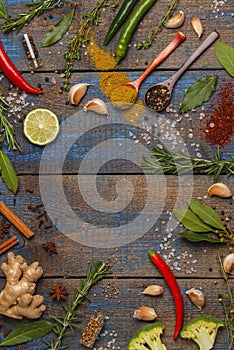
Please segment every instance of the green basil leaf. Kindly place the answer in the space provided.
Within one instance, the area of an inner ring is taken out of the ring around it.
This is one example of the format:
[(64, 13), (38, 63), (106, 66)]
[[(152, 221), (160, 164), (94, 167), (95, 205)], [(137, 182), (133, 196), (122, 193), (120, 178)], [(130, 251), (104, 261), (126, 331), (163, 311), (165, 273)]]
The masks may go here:
[(13, 166), (7, 155), (1, 150), (0, 151), (0, 169), (2, 177), (4, 181), (7, 186), (14, 194), (17, 192), (18, 186), (18, 180), (17, 175)]
[(43, 47), (47, 47), (52, 45), (58, 41), (62, 38), (69, 28), (72, 22), (73, 17), (75, 9), (72, 9), (69, 13), (52, 27), (45, 35), (42, 40), (41, 45)]
[(199, 79), (188, 88), (183, 98), (182, 104), (178, 112), (179, 114), (191, 110), (196, 107), (201, 105), (205, 102), (207, 102), (215, 90), (216, 88), (217, 76), (207, 76), (207, 77)]
[(211, 226), (217, 229), (221, 230), (225, 230), (225, 229), (219, 216), (218, 215), (211, 207), (204, 205), (198, 201), (194, 200), (190, 200), (188, 203), (190, 208), (202, 221)]
[(0, 0), (0, 18), (5, 19), (7, 19), (8, 16), (7, 15), (6, 9), (4, 4), (2, 0)]
[(212, 230), (212, 228), (205, 224), (198, 216), (194, 214), (191, 210), (182, 208), (182, 209), (177, 208), (179, 209), (173, 209), (173, 213), (178, 220), (189, 230), (196, 232), (211, 232)]
[(216, 55), (220, 63), (231, 76), (234, 77), (234, 48), (231, 46), (223, 42), (216, 42), (215, 47)]
[(207, 235), (203, 235), (203, 234), (190, 231), (185, 231), (178, 234), (178, 235), (186, 239), (191, 242), (197, 242), (206, 241), (212, 243), (221, 243), (220, 240), (219, 240)]
[(28, 323), (27, 323), (18, 327), (11, 332), (3, 341), (0, 345), (1, 346), (8, 346), (20, 344), (39, 338), (45, 335), (51, 331), (55, 326), (56, 324), (51, 322), (45, 321), (36, 321)]

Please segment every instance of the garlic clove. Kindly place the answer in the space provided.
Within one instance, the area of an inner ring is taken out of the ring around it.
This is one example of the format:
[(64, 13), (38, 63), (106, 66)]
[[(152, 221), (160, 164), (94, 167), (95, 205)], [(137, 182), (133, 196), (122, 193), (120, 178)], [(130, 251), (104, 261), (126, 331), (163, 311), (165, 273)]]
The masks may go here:
[(99, 114), (106, 115), (108, 115), (108, 111), (106, 103), (102, 100), (98, 98), (94, 98), (94, 99), (90, 101), (84, 106), (84, 110), (86, 111), (89, 110), (95, 112)]
[(186, 291), (186, 293), (194, 305), (200, 310), (202, 309), (205, 303), (205, 297), (204, 293), (200, 290), (193, 288), (189, 289), (191, 290)]
[(194, 16), (191, 22), (193, 28), (195, 32), (198, 36), (199, 39), (202, 36), (203, 32), (203, 28), (201, 22), (199, 18), (195, 16), (195, 18)]
[(80, 83), (81, 84), (76, 84), (71, 87), (69, 91), (68, 96), (70, 103), (74, 105), (78, 105), (86, 93), (87, 89), (89, 85), (90, 84), (86, 84)]
[(142, 293), (147, 295), (154, 296), (160, 295), (163, 294), (163, 287), (158, 285), (151, 285), (146, 288), (145, 289)]
[(227, 198), (232, 197), (232, 193), (228, 186), (222, 183), (216, 183), (209, 187), (208, 192), (211, 196), (214, 195), (224, 198)]
[(234, 274), (234, 272), (231, 271), (234, 269), (234, 253), (231, 253), (227, 255), (223, 260), (223, 267), (225, 272), (230, 274)]
[(180, 11), (179, 13), (167, 21), (167, 23), (165, 23), (165, 26), (168, 28), (177, 28), (181, 26), (184, 22), (185, 18), (185, 16), (183, 11)]
[(133, 318), (144, 321), (152, 321), (156, 319), (157, 317), (155, 310), (152, 308), (144, 306), (141, 306), (134, 310)]

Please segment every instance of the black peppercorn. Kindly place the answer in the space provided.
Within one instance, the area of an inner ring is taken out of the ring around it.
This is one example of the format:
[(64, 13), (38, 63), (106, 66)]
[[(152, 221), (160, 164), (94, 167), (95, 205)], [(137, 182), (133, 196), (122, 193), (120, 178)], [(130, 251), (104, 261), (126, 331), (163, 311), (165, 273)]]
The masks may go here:
[(168, 88), (164, 85), (156, 85), (154, 86), (148, 90), (145, 96), (145, 102), (147, 106), (151, 109), (156, 111), (160, 111), (164, 109), (168, 104), (170, 100), (170, 92)]

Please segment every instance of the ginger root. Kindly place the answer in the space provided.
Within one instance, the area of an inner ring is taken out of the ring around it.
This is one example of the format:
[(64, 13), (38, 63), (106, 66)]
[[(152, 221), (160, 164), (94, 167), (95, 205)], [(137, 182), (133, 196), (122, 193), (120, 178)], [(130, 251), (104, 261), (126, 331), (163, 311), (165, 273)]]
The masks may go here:
[(8, 263), (4, 263), (0, 266), (6, 277), (7, 281), (5, 287), (0, 294), (0, 314), (17, 319), (21, 319), (24, 317), (35, 319), (39, 318), (46, 307), (43, 303), (44, 299), (41, 295), (33, 295), (36, 287), (36, 282), (42, 275), (43, 271), (38, 262), (33, 262), (30, 266), (23, 257), (19, 255), (15, 256), (13, 252), (8, 252)]

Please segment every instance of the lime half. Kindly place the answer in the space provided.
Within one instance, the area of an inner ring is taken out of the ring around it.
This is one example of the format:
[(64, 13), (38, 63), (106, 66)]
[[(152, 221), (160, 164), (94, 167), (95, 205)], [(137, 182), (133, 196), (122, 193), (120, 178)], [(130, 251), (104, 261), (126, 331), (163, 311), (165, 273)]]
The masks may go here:
[(59, 130), (59, 122), (58, 118), (55, 113), (48, 109), (38, 108), (29, 112), (26, 117), (24, 121), (24, 134), (28, 139), (32, 143), (41, 146), (43, 146), (53, 141), (57, 137)]

